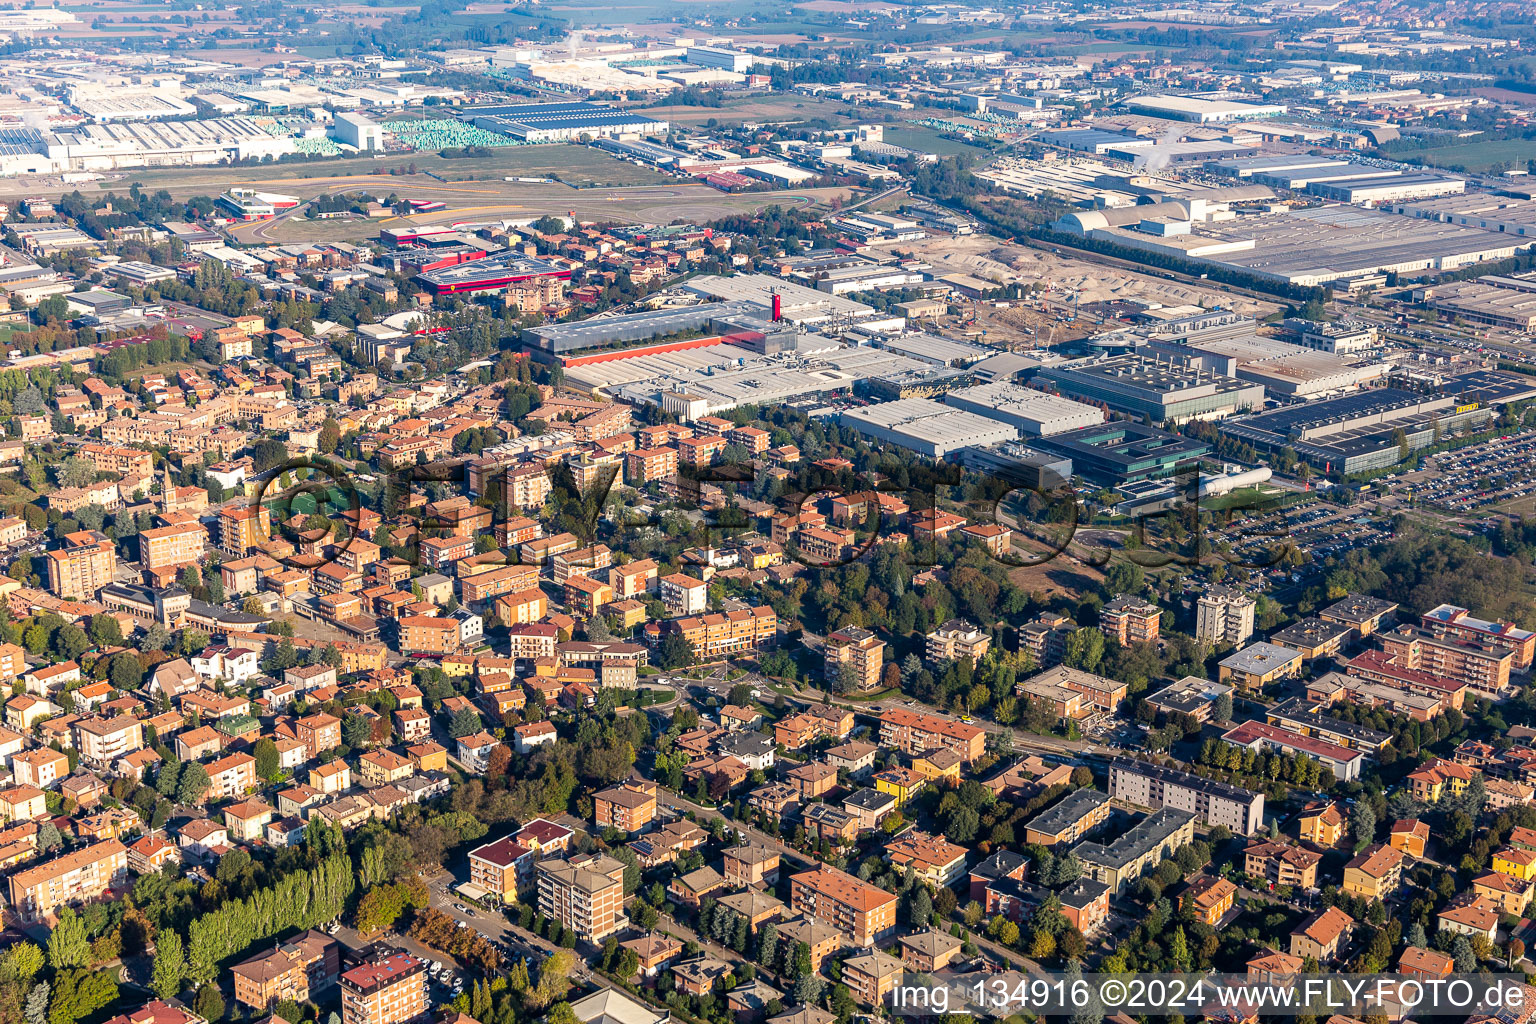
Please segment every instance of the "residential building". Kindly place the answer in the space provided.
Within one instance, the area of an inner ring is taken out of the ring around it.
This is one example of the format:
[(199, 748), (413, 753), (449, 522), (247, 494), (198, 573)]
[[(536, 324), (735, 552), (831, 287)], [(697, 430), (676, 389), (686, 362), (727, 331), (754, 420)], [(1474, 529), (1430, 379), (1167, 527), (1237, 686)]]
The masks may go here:
[(1255, 599), (1230, 587), (1210, 586), (1197, 600), (1197, 620), (1195, 636), (1199, 642), (1215, 647), (1226, 646), (1239, 647), (1253, 634)]
[(1210, 875), (1202, 874), (1188, 886), (1180, 898), (1180, 907), (1191, 910), (1196, 920), (1215, 928), (1233, 907), (1237, 887), (1231, 880)]
[(910, 829), (886, 843), (884, 849), (884, 859), (904, 874), (909, 868), (921, 880), (935, 887), (948, 886), (964, 873), (967, 850), (942, 838), (914, 829)]
[(878, 1008), (883, 1006), (887, 998), (901, 980), (906, 968), (901, 960), (874, 949), (848, 958), (842, 962), (841, 980), (848, 988), (855, 1001), (862, 1005)]
[(655, 817), (657, 805), (657, 788), (654, 782), (639, 780), (632, 780), (599, 792), (594, 796), (595, 822), (598, 828), (612, 827), (628, 833), (640, 832), (648, 826)]
[(1264, 879), (1276, 886), (1290, 886), (1294, 888), (1312, 888), (1316, 886), (1318, 866), (1322, 859), (1322, 854), (1288, 843), (1277, 841), (1261, 840), (1251, 843), (1244, 851), (1244, 872), (1252, 878)]
[(1316, 803), (1305, 807), (1298, 817), (1299, 836), (1302, 840), (1323, 848), (1332, 848), (1338, 846), (1344, 839), (1346, 822), (1344, 814), (1335, 803)]
[(128, 877), (127, 848), (116, 839), (109, 839), (73, 851), (53, 860), (16, 871), (9, 877), (9, 898), (11, 907), (24, 922), (40, 921), (63, 904), (100, 897), (110, 888), (126, 884)]
[(80, 531), (66, 535), (63, 548), (46, 553), (49, 592), (67, 600), (89, 600), (95, 598), (99, 590), (115, 582), (117, 563), (115, 543), (97, 531)]
[(1161, 610), (1156, 604), (1129, 596), (1120, 596), (1106, 603), (1100, 610), (1099, 627), (1106, 637), (1115, 639), (1122, 647), (1134, 644), (1156, 642), (1160, 635)]
[(901, 708), (888, 708), (880, 713), (880, 743), (910, 756), (941, 748), (953, 751), (967, 764), (975, 761), (985, 753), (985, 732), (980, 727), (931, 714), (914, 712)]
[(1395, 822), (1390, 829), (1390, 844), (1407, 856), (1421, 859), (1425, 857), (1430, 831), (1428, 823), (1417, 819), (1408, 819)]
[(991, 643), (991, 635), (963, 619), (951, 619), (927, 634), (925, 654), (930, 661), (939, 663), (965, 658), (976, 664), (986, 653)]
[(517, 900), (519, 880), (526, 878), (532, 869), (535, 851), (517, 842), (512, 835), (478, 847), (469, 852), (471, 873), (470, 880), (508, 904)]
[(1311, 957), (1324, 966), (1339, 957), (1341, 949), (1355, 923), (1349, 915), (1337, 907), (1329, 907), (1323, 911), (1312, 914), (1299, 925), (1290, 935), (1289, 951), (1292, 955), (1304, 958)]
[(870, 631), (859, 627), (845, 627), (825, 637), (823, 675), (830, 685), (847, 676), (851, 681), (852, 690), (859, 692), (871, 692), (880, 688), (886, 643)]
[(1383, 844), (1372, 844), (1345, 865), (1343, 876), (1343, 890), (1369, 900), (1384, 899), (1397, 889), (1401, 881), (1401, 874), (1404, 857), (1401, 851), (1392, 846)]
[(343, 1024), (401, 1024), (425, 1015), (427, 1011), (427, 963), (406, 952), (394, 950), (380, 953), (365, 963), (340, 975)]
[(830, 923), (840, 930), (854, 945), (865, 946), (881, 943), (895, 935), (897, 896), (825, 864), (819, 864), (816, 869), (791, 876), (791, 906), (794, 910)]
[(623, 863), (605, 855), (596, 854), (541, 862), (538, 866), (538, 907), (546, 917), (558, 920), (584, 941), (599, 942), (628, 924), (623, 912)]
[(1088, 841), (1080, 842), (1072, 851), (1083, 865), (1085, 877), (1107, 886), (1110, 893), (1115, 894), (1194, 839), (1195, 813), (1172, 807), (1159, 809), (1107, 844)]
[(1114, 757), (1109, 762), (1109, 795), (1145, 807), (1175, 807), (1192, 812), (1211, 825), (1224, 825), (1237, 834), (1254, 835), (1263, 827), (1264, 795), (1191, 774), (1122, 757)]
[(289, 1000), (302, 1003), (322, 995), (337, 984), (340, 974), (340, 942), (318, 930), (309, 930), (277, 945), (271, 950), (232, 967), (235, 1000), (258, 1011), (269, 1012), (280, 1001)]
[(1061, 843), (1075, 843), (1108, 818), (1111, 810), (1110, 797), (1105, 793), (1087, 787), (1069, 793), (1053, 806), (1041, 812), (1025, 824), (1025, 843), (1052, 846)]

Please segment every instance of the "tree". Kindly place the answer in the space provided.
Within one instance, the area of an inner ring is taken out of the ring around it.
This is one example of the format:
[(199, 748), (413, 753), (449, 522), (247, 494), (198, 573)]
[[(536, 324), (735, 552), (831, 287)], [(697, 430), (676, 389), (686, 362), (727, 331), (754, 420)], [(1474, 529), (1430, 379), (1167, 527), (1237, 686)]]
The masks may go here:
[(48, 1012), (48, 1024), (73, 1024), (115, 1001), (119, 995), (115, 971), (92, 971), (85, 969), (72, 969), (60, 973), (56, 978), (53, 999)]
[(349, 749), (356, 750), (367, 745), (369, 740), (371, 729), (369, 720), (361, 714), (352, 713), (345, 716), (342, 723), (343, 742)]
[(60, 627), (54, 634), (53, 645), (57, 653), (68, 660), (76, 660), (86, 651), (90, 649), (92, 645), (84, 630), (78, 626), (71, 623)]
[(211, 781), (205, 768), (199, 762), (187, 762), (182, 767), (177, 783), (176, 798), (179, 803), (186, 805), (199, 803), (210, 787)]
[(201, 652), (208, 646), (210, 638), (208, 634), (196, 629), (187, 629), (182, 632), (178, 648), (181, 655), (187, 657)]
[(58, 921), (49, 937), (48, 948), (49, 963), (56, 970), (88, 966), (90, 962), (90, 945), (85, 925), (72, 908), (66, 907), (59, 912)]
[(318, 445), (320, 452), (328, 454), (334, 454), (339, 444), (341, 436), (340, 426), (332, 417), (327, 417), (322, 424), (319, 434)]
[(1234, 710), (1231, 692), (1224, 692), (1219, 695), (1214, 703), (1212, 714), (1214, 720), (1222, 722), (1231, 721)]
[(48, 1024), (48, 1008), (50, 1001), (51, 987), (48, 981), (41, 981), (29, 992), (24, 1009), (24, 1016), (28, 1024)]
[(217, 985), (209, 983), (204, 985), (199, 989), (194, 1001), (193, 1008), (196, 1014), (212, 1024), (217, 1024), (225, 1015), (225, 1004)]
[(1458, 973), (1469, 974), (1475, 973), (1478, 968), (1478, 959), (1469, 940), (1466, 935), (1458, 935), (1452, 947), (1451, 952), (1455, 962), (1455, 966)]
[(1104, 657), (1104, 634), (1096, 627), (1080, 627), (1066, 637), (1064, 661), (1069, 667), (1095, 673)]
[(1377, 824), (1376, 816), (1370, 805), (1361, 800), (1354, 808), (1351, 817), (1351, 832), (1359, 846), (1366, 845), (1374, 841)]
[(91, 617), (89, 630), (92, 641), (99, 647), (108, 647), (121, 645), (123, 637), (120, 625), (116, 619), (106, 614), (99, 614)]
[(178, 994), (185, 971), (185, 959), (183, 943), (179, 934), (173, 928), (164, 928), (156, 935), (156, 950), (153, 967), (152, 988), (164, 1000)]
[(252, 749), (252, 753), (256, 761), (255, 768), (257, 775), (268, 782), (276, 780), (282, 773), (280, 762), (280, 756), (274, 742), (269, 738), (263, 737), (256, 742)]
[(96, 477), (96, 466), (84, 457), (70, 456), (58, 468), (58, 479), (60, 487), (67, 488), (77, 488), (84, 487), (94, 482)]
[(455, 712), (449, 723), (449, 733), (452, 738), (457, 739), (480, 731), (482, 727), (482, 721), (479, 714), (472, 707), (464, 707)]
[(661, 667), (668, 670), (675, 670), (691, 666), (696, 661), (692, 646), (682, 634), (677, 632), (669, 632), (663, 640), (658, 652), (658, 660)]
[(136, 654), (124, 652), (113, 656), (109, 664), (108, 677), (113, 687), (122, 691), (136, 690), (143, 678), (144, 670)]
[(163, 651), (170, 645), (171, 637), (168, 631), (157, 622), (149, 628), (140, 642), (140, 649), (146, 651)]

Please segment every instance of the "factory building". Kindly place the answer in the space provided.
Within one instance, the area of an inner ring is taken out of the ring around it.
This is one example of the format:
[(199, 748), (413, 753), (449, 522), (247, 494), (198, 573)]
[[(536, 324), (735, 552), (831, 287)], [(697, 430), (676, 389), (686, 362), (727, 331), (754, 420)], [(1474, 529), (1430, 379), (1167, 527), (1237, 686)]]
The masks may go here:
[(1221, 424), (1221, 433), (1273, 453), (1289, 446), (1298, 456), (1328, 473), (1337, 470), (1348, 474), (1390, 467), (1402, 460), (1404, 443), (1410, 451), (1432, 445), (1437, 436), (1466, 425), (1479, 425), (1491, 419), (1493, 410), (1446, 396), (1431, 396), (1395, 388), (1378, 388), (1346, 396), (1287, 407)]
[(721, 343), (732, 330), (729, 318), (762, 312), (755, 304), (737, 301), (707, 303), (675, 309), (652, 310), (569, 323), (545, 325), (524, 329), (521, 339), (526, 346), (557, 354), (627, 345), (641, 342), (688, 338), (694, 342)]
[(749, 53), (712, 46), (689, 46), (686, 52), (686, 62), (702, 67), (718, 68), (739, 74), (745, 74), (750, 70), (754, 62), (754, 57)]
[(1189, 96), (1149, 95), (1129, 97), (1125, 102), (1126, 106), (1139, 113), (1157, 117), (1200, 123), (1215, 123), (1283, 115), (1287, 109), (1285, 105), (1243, 102), (1223, 99)]
[(1263, 279), (1303, 286), (1343, 284), (1383, 274), (1455, 269), (1487, 260), (1505, 259), (1536, 242), (1536, 237), (1521, 238), (1421, 219), (1415, 220), (1353, 206), (1333, 205), (1231, 219), (1201, 216), (1182, 201), (1115, 209), (1073, 211), (1052, 223), (1054, 229), (1122, 247), (1155, 252), (1196, 263), (1230, 268)]
[(1061, 433), (1102, 423), (1105, 417), (1101, 409), (1045, 392), (1006, 382), (996, 382), (949, 392), (944, 398), (945, 404), (1011, 425), (1023, 436), (1035, 437)]
[(235, 117), (192, 121), (92, 124), (57, 130), (17, 127), (0, 130), (0, 177), (71, 172), (95, 172), (146, 167), (177, 167), (219, 164), (252, 159), (275, 159), (298, 151), (295, 138), (271, 135), (256, 119)]
[(1536, 238), (1536, 200), (1484, 194), (1449, 196), (1417, 202), (1393, 204), (1391, 208), (1395, 214), (1498, 233)]
[(1264, 386), (1204, 370), (1176, 357), (1148, 358), (1135, 354), (1043, 367), (1037, 375), (1067, 397), (1100, 404), (1139, 417), (1148, 417), (1152, 422), (1180, 424), (1195, 419), (1215, 419), (1264, 406)]
[(1536, 333), (1536, 277), (1506, 277), (1490, 275), (1471, 280), (1415, 289), (1414, 299), (1450, 316), (1477, 323), (1528, 333)]
[(545, 260), (534, 258), (488, 257), (417, 274), (415, 279), (428, 291), (436, 296), (500, 291), (526, 281), (551, 278), (569, 281), (571, 270)]
[(1005, 423), (954, 408), (927, 399), (911, 398), (844, 411), (840, 418), (841, 424), (852, 428), (867, 436), (894, 444), (933, 458), (942, 458), (950, 452), (967, 446), (986, 445), (1017, 439), (1018, 429)]
[(1031, 442), (1031, 446), (1046, 454), (1070, 459), (1075, 473), (1089, 482), (1114, 487), (1129, 483), (1169, 476), (1193, 465), (1210, 450), (1208, 444), (1129, 421), (1113, 421), (1099, 425), (1038, 438)]
[(1422, 173), (1418, 174), (1382, 174), (1350, 181), (1330, 182), (1316, 182), (1309, 186), (1308, 192), (1325, 199), (1354, 204), (1377, 204), (1465, 193), (1466, 179), (1442, 174)]
[(362, 152), (382, 152), (384, 147), (383, 140), (383, 129), (377, 122), (359, 113), (349, 113), (339, 112), (334, 115), (335, 132), (337, 140)]
[(669, 130), (669, 122), (644, 115), (625, 112), (604, 104), (584, 102), (498, 105), (470, 108), (461, 112), (460, 117), (474, 126), (526, 142), (557, 142), (578, 140), (584, 136), (591, 138), (632, 135), (662, 135)]

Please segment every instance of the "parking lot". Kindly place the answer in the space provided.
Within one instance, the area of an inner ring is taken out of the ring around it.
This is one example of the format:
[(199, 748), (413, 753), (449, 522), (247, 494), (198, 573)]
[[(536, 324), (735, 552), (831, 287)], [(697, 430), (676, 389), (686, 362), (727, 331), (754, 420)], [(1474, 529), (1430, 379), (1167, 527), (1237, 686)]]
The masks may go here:
[(1536, 492), (1536, 431), (1528, 431), (1500, 437), (1432, 457), (1422, 470), (1393, 487), (1398, 493), (1449, 512), (1466, 512), (1526, 497)]
[(1221, 533), (1218, 538), (1228, 543), (1233, 557), (1255, 568), (1275, 585), (1292, 574), (1290, 569), (1274, 564), (1286, 547), (1293, 546), (1316, 561), (1341, 556), (1351, 550), (1380, 543), (1390, 535), (1390, 524), (1362, 508), (1345, 508), (1314, 501), (1247, 517)]

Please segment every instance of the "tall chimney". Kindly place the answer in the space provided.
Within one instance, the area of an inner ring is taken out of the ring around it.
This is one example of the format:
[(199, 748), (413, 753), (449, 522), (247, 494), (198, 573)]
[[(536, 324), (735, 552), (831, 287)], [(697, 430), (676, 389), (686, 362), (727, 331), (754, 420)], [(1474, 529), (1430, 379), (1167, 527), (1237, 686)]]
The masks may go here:
[(773, 291), (771, 294), (772, 321), (779, 322), (782, 318), (782, 297), (777, 291)]

